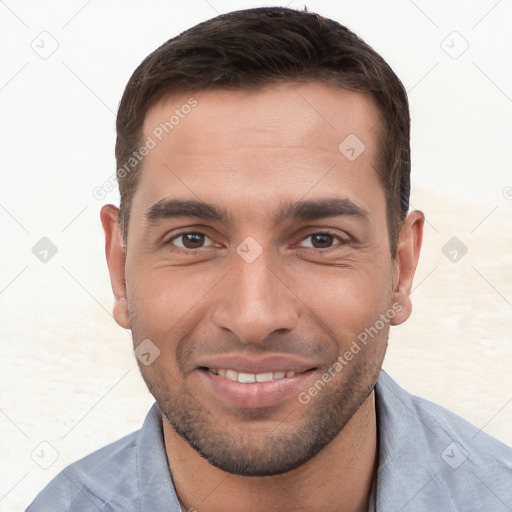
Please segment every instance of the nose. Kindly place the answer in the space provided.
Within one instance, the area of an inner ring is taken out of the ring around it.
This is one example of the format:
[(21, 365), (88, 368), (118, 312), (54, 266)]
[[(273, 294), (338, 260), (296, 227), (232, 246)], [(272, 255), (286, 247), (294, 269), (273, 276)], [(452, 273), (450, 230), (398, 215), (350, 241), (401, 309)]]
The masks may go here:
[(276, 270), (271, 268), (263, 253), (259, 258), (249, 263), (236, 255), (234, 263), (235, 268), (228, 274), (220, 291), (222, 296), (217, 298), (212, 318), (214, 323), (218, 328), (232, 332), (242, 342), (246, 344), (255, 344), (264, 342), (270, 334), (279, 331), (283, 332), (291, 330), (296, 327), (299, 315), (298, 306), (299, 302), (287, 284), (283, 282)]

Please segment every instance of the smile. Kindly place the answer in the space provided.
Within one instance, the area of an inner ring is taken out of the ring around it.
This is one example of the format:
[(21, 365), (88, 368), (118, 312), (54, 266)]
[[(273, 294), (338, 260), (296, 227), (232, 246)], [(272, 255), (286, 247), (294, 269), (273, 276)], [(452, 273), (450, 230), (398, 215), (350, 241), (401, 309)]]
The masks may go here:
[(277, 365), (272, 368), (255, 369), (251, 373), (249, 368), (240, 371), (232, 368), (227, 368), (208, 366), (199, 367), (196, 374), (199, 378), (203, 392), (208, 393), (211, 398), (219, 401), (229, 408), (256, 408), (276, 406), (287, 401), (294, 400), (300, 392), (308, 387), (308, 383), (317, 377), (316, 368), (279, 369)]
[(295, 376), (295, 371), (281, 371), (265, 372), (256, 374), (240, 372), (232, 369), (224, 369), (208, 368), (208, 371), (213, 374), (223, 377), (231, 381), (238, 382), (244, 384), (249, 384), (273, 381), (274, 380), (280, 380), (286, 378), (290, 378)]

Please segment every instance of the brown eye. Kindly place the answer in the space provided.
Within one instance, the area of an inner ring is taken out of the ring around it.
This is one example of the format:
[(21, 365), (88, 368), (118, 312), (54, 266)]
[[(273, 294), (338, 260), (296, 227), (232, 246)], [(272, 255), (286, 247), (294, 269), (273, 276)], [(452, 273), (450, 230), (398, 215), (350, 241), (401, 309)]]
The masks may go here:
[(328, 233), (316, 233), (308, 236), (303, 240), (300, 246), (318, 249), (327, 249), (333, 246), (334, 242), (343, 242), (338, 236)]
[(194, 232), (189, 232), (185, 233), (182, 233), (171, 239), (169, 242), (181, 248), (188, 249), (195, 249), (203, 247), (206, 241), (207, 240), (211, 242), (211, 239), (202, 233)]
[(333, 242), (334, 238), (332, 235), (324, 234), (316, 234), (318, 235), (313, 235), (311, 236), (312, 242), (313, 247), (318, 248), (326, 248), (331, 246)]

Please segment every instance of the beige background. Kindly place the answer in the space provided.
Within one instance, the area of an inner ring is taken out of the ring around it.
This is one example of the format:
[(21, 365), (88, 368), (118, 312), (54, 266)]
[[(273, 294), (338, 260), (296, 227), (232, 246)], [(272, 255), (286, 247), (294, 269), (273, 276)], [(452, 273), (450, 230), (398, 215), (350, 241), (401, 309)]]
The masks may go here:
[[(3, 242), (0, 254), (0, 312), (1, 342), (0, 435), (4, 444), (0, 470), (0, 511), (20, 511), (53, 476), (69, 463), (139, 427), (151, 402), (132, 356), (130, 335), (116, 325), (111, 316), (112, 301), (98, 212), (103, 202), (117, 202), (117, 191), (109, 192), (100, 202), (91, 193), (113, 175), (114, 115), (126, 80), (144, 55), (181, 30), (221, 12), (260, 4), (248, 1), (130, 2), (7, 2), (0, 4), (0, 43), (11, 51), (2, 53), (0, 83), (0, 142), (1, 146), (0, 221)], [(308, 8), (333, 17), (359, 33), (390, 62), (409, 90), (413, 123), (413, 206), (426, 212), (428, 223), (413, 296), (414, 314), (405, 325), (392, 329), (385, 369), (405, 388), (453, 410), (506, 443), (512, 444), (512, 177), (509, 148), (512, 135), (511, 1), (445, 2), (397, 0), (386, 2), (370, 1), (308, 2)], [(59, 250), (47, 264), (39, 261), (30, 250), (45, 235)], [(454, 235), (469, 249), (455, 264), (441, 250)], [(42, 36), (47, 52), (58, 42), (56, 52), (44, 59), (32, 49)], [(291, 2), (290, 7), (301, 8), (303, 3)]]

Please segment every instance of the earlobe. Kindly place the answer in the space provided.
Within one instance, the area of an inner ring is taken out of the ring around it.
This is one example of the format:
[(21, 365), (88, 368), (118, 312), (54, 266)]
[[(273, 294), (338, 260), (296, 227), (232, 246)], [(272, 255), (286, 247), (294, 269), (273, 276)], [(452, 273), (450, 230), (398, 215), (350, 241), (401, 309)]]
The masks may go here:
[(100, 214), (101, 220), (105, 234), (105, 248), (106, 256), (114, 298), (114, 305), (113, 312), (114, 318), (119, 325), (126, 329), (130, 329), (130, 325), (126, 295), (125, 268), (126, 258), (126, 254), (122, 236), (119, 225), (119, 209), (113, 205), (109, 204), (103, 206)]
[(406, 321), (410, 316), (412, 309), (412, 304), (410, 299), (410, 295), (414, 276), (418, 263), (422, 241), (424, 221), (424, 215), (420, 210), (416, 210), (409, 213), (405, 220), (399, 235), (396, 258), (394, 262), (393, 277), (393, 307), (396, 313), (391, 323), (393, 325), (398, 325)]

